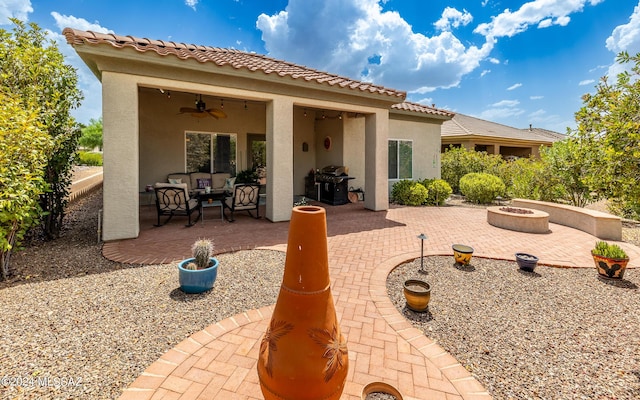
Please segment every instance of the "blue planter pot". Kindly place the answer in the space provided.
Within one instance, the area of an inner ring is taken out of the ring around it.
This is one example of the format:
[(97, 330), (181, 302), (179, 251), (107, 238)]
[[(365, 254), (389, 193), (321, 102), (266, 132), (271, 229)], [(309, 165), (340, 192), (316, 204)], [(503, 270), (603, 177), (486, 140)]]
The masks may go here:
[(198, 270), (188, 270), (183, 267), (190, 262), (194, 261), (194, 258), (190, 258), (182, 261), (178, 264), (180, 289), (186, 293), (201, 293), (211, 289), (213, 286), (217, 277), (218, 260), (212, 257), (211, 259), (213, 266), (206, 269)]

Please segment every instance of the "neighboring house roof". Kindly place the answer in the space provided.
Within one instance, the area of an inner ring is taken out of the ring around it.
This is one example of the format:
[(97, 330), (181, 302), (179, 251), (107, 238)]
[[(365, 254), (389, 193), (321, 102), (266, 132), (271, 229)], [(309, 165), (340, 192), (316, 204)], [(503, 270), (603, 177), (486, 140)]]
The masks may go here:
[(394, 110), (404, 111), (408, 112), (417, 113), (429, 114), (431, 116), (439, 117), (439, 119), (444, 119), (448, 120), (454, 117), (455, 114), (452, 112), (416, 103), (408, 102), (402, 102), (404, 103), (395, 104), (390, 107)]
[(457, 113), (452, 119), (443, 123), (441, 130), (441, 135), (443, 139), (468, 138), (474, 137), (479, 138), (489, 138), (535, 142), (550, 143), (564, 139), (566, 136), (556, 132), (538, 128), (521, 129), (508, 126)]
[(173, 41), (154, 40), (114, 34), (108, 34), (65, 28), (63, 32), (68, 43), (72, 45), (108, 46), (118, 49), (129, 48), (141, 53), (154, 52), (161, 56), (167, 57), (171, 56), (184, 60), (195, 60), (201, 63), (213, 63), (220, 67), (231, 67), (237, 70), (245, 70), (251, 72), (261, 72), (267, 75), (274, 74), (281, 77), (367, 93), (378, 94), (402, 100), (406, 97), (406, 92), (388, 88), (370, 83), (363, 82), (320, 71), (296, 64), (253, 53), (244, 52), (239, 50), (172, 42)]

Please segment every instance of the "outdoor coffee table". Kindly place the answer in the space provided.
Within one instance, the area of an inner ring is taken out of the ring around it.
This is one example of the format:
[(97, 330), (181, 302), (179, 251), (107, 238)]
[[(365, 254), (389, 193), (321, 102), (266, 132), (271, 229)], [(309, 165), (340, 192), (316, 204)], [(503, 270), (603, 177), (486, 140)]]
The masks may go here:
[(204, 222), (204, 208), (215, 207), (220, 207), (220, 212), (221, 220), (224, 221), (224, 212), (222, 203), (225, 197), (225, 192), (213, 192), (209, 193), (198, 193), (198, 199), (200, 207), (201, 221)]

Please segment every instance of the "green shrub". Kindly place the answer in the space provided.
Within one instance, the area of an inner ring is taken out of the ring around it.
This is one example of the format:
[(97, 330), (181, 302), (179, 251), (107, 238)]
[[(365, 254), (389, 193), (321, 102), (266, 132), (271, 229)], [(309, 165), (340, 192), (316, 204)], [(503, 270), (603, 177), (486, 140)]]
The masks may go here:
[(457, 148), (449, 147), (441, 157), (441, 176), (451, 187), (453, 191), (457, 193), (461, 191), (459, 184), (460, 178), (469, 173), (478, 172), (488, 173), (501, 176), (500, 169), (505, 162), (500, 155), (487, 154), (486, 152), (477, 152), (473, 150), (468, 150), (463, 147)]
[(426, 201), (428, 194), (428, 190), (420, 183), (414, 182), (410, 188), (409, 196), (405, 204), (412, 206), (418, 206), (423, 205)]
[(485, 173), (471, 173), (461, 177), (459, 185), (462, 193), (468, 201), (484, 204), (489, 204), (498, 196), (504, 196), (506, 188), (504, 182), (497, 176)]
[(426, 178), (420, 182), (428, 191), (428, 193), (425, 205), (443, 205), (452, 193), (452, 189), (450, 185), (444, 180), (440, 179), (430, 179)]
[(78, 159), (79, 157), (79, 164), (83, 165), (92, 166), (103, 166), (103, 159), (102, 154), (98, 153), (84, 152), (79, 152)]
[(408, 199), (410, 191), (411, 186), (414, 182), (411, 180), (401, 180), (393, 184), (391, 194), (391, 198), (393, 202), (400, 204), (405, 204), (406, 199)]
[(409, 180), (402, 180), (395, 183), (392, 188), (392, 198), (395, 203), (406, 205), (417, 206), (424, 204), (427, 198), (428, 191), (421, 183)]

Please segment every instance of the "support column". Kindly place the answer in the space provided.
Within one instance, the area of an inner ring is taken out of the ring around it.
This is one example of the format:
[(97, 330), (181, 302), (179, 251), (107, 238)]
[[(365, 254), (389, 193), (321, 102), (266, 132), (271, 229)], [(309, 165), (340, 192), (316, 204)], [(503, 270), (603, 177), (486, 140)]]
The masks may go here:
[(104, 71), (102, 77), (103, 142), (103, 213), (102, 238), (106, 241), (131, 238), (139, 236), (139, 144), (138, 91), (137, 82), (130, 76)]
[(278, 97), (267, 103), (266, 112), (267, 170), (267, 191), (266, 218), (274, 222), (290, 220), (293, 201), (293, 101), (284, 97)]
[(382, 110), (373, 114), (369, 114), (365, 118), (365, 208), (376, 211), (387, 210), (389, 205), (388, 188), (388, 141), (389, 119), (388, 110)]

